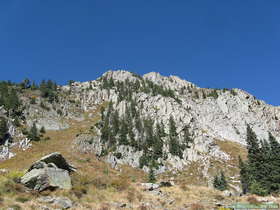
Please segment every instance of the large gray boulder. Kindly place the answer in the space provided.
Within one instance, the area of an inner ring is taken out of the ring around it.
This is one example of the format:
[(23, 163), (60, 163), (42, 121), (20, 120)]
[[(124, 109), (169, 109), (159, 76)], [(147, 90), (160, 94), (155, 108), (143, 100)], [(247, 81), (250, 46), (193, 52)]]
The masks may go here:
[(69, 190), (72, 187), (69, 172), (75, 170), (74, 167), (67, 163), (65, 159), (63, 158), (61, 154), (57, 153), (53, 153), (46, 156), (37, 161), (32, 165), (28, 171), (21, 179), (21, 183), (27, 187), (34, 190), (38, 191), (42, 191), (48, 189), (60, 188)]

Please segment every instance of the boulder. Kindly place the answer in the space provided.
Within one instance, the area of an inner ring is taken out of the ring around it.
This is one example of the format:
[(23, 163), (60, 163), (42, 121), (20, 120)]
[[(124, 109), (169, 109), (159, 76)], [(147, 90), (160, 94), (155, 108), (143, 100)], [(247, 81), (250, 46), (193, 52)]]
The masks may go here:
[(38, 191), (42, 191), (46, 189), (60, 188), (63, 189), (71, 189), (72, 185), (71, 184), (71, 179), (67, 170), (57, 168), (49, 167), (48, 168), (47, 164), (45, 168), (34, 169), (25, 174), (21, 179), (21, 183), (28, 187), (29, 188)]
[(149, 183), (142, 183), (141, 185), (143, 189), (143, 190), (148, 191), (152, 191), (159, 188), (161, 186), (159, 184)]
[(21, 179), (21, 183), (25, 185), (25, 186), (29, 188), (40, 192), (41, 191), (48, 189), (60, 188), (69, 190), (72, 186), (71, 183), (71, 179), (69, 173), (74, 170), (74, 167), (67, 163), (65, 159), (63, 158), (61, 154), (57, 153), (53, 153), (46, 156), (37, 161), (32, 165), (28, 171)]
[(43, 162), (47, 164), (51, 163), (55, 164), (58, 168), (66, 170), (69, 172), (73, 172), (76, 171), (76, 168), (68, 163), (65, 159), (60, 153), (56, 152), (55, 152), (41, 158), (41, 159), (37, 161), (32, 165), (28, 171), (30, 171), (34, 168), (36, 168), (36, 165), (41, 162)]
[(43, 196), (38, 199), (38, 201), (42, 203), (46, 203), (54, 205), (63, 209), (68, 209), (72, 207), (73, 207), (73, 203), (69, 198), (65, 197), (55, 197), (47, 196)]

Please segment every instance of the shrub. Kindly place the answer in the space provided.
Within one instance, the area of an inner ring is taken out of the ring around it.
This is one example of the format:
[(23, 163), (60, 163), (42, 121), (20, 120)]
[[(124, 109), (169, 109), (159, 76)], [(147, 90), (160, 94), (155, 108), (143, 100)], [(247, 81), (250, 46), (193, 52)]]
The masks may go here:
[(112, 180), (111, 185), (114, 188), (118, 191), (123, 191), (127, 189), (129, 185), (129, 178), (126, 176), (119, 176), (119, 177)]
[(72, 178), (72, 182), (73, 186), (71, 191), (76, 197), (80, 199), (83, 195), (87, 194), (89, 185), (91, 182), (88, 176), (79, 174), (75, 174), (70, 178)]
[(63, 115), (63, 113), (60, 108), (59, 110), (58, 108), (57, 113), (58, 114), (61, 116)]
[(18, 205), (14, 204), (15, 205), (10, 205), (8, 209), (19, 210), (23, 209)]
[(219, 97), (217, 90), (212, 90), (208, 95), (208, 97), (212, 97), (216, 99)]
[(12, 194), (16, 194), (20, 193), (25, 192), (25, 189), (23, 185), (17, 183), (12, 180), (8, 179), (4, 180), (6, 181), (1, 182), (0, 187), (0, 195)]
[(24, 172), (20, 171), (10, 171), (6, 176), (7, 178), (13, 180), (14, 182), (18, 182), (18, 181), (24, 174)]
[(18, 202), (24, 203), (30, 200), (29, 198), (25, 197), (17, 197), (15, 200)]
[(136, 189), (130, 188), (127, 193), (127, 199), (129, 202), (130, 203), (134, 202), (135, 200), (136, 195), (135, 190)]
[(30, 100), (30, 104), (36, 104), (36, 98), (32, 97)]

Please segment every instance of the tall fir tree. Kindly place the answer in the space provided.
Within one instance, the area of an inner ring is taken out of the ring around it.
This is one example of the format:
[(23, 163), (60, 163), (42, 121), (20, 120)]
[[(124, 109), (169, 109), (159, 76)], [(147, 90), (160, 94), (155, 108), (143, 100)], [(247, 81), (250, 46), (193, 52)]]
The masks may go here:
[(7, 120), (3, 117), (1, 117), (0, 120), (0, 141), (3, 142), (3, 139), (4, 141), (6, 135), (8, 131)]

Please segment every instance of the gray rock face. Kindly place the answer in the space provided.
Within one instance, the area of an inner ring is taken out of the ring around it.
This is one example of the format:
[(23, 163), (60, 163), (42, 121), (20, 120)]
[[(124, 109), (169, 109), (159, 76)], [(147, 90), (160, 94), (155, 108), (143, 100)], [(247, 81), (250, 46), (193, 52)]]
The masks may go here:
[[(203, 175), (207, 177), (211, 164), (211, 158), (224, 163), (232, 158), (229, 154), (225, 152), (216, 144), (216, 140), (235, 142), (245, 146), (246, 142), (246, 127), (248, 123), (260, 139), (267, 139), (269, 131), (280, 141), (280, 107), (275, 107), (267, 104), (263, 101), (258, 100), (253, 96), (246, 92), (239, 89), (227, 90), (216, 90), (217, 97), (210, 96), (214, 89), (202, 88), (198, 87), (192, 83), (179, 78), (175, 76), (166, 77), (154, 72), (148, 73), (142, 77), (126, 71), (121, 70), (119, 71), (109, 71), (103, 74), (102, 78), (112, 79), (116, 82), (123, 82), (127, 80), (132, 82), (137, 81), (141, 82), (147, 80), (161, 86), (164, 89), (170, 89), (174, 91), (174, 95), (182, 102), (180, 103), (171, 97), (165, 97), (159, 94), (155, 95), (143, 92), (132, 93), (132, 97), (136, 102), (139, 113), (142, 118), (149, 117), (155, 120), (155, 122), (162, 122), (165, 126), (165, 131), (168, 135), (169, 130), (168, 125), (170, 116), (173, 116), (177, 129), (179, 143), (183, 142), (183, 127), (188, 125), (191, 136), (194, 141), (190, 148), (186, 148), (183, 152), (183, 158), (179, 158), (169, 153), (167, 143), (164, 147), (163, 151), (167, 158), (163, 160), (157, 160), (161, 164), (155, 172), (156, 174), (172, 170), (181, 170), (194, 161), (199, 161), (203, 166)], [(87, 82), (76, 82), (71, 88), (71, 94), (75, 97), (76, 101), (80, 101), (83, 110), (90, 110), (95, 108), (100, 104), (106, 101), (112, 101), (114, 109), (118, 110), (120, 116), (124, 116), (130, 103), (126, 100), (118, 101), (118, 95), (117, 88), (103, 89), (100, 77), (99, 80)], [(143, 151), (136, 151), (129, 146), (118, 145), (115, 151), (106, 155), (105, 160), (115, 167), (119, 164), (127, 164), (135, 167), (139, 167), (139, 160), (143, 154)], [(85, 152), (92, 152), (100, 156), (105, 144), (100, 141), (100, 129), (96, 129), (97, 136), (82, 136), (77, 138), (73, 147), (77, 148)], [(137, 141), (141, 141), (142, 136), (134, 130), (135, 138)], [(69, 90), (70, 86), (65, 86), (61, 89)], [(113, 154), (122, 154), (120, 159)], [(168, 138), (164, 138), (164, 143), (168, 142)], [(142, 169), (148, 172), (148, 167)]]
[(26, 174), (21, 178), (21, 183), (27, 187), (34, 190), (38, 191), (42, 191), (48, 189), (58, 188), (70, 190), (72, 186), (71, 183), (71, 179), (68, 173), (74, 170), (74, 168), (68, 164), (61, 154), (57, 153), (53, 153), (44, 157), (40, 160), (35, 162), (30, 168)]

